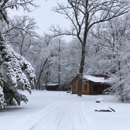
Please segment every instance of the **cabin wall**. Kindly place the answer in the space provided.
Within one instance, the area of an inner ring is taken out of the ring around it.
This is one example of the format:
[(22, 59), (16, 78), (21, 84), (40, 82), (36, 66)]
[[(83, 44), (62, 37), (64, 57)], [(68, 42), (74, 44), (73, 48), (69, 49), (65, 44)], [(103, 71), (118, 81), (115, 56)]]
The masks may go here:
[(91, 91), (90, 89), (90, 94), (93, 95), (102, 94), (103, 90), (107, 88), (108, 86), (106, 84), (96, 83), (90, 83)]
[(71, 84), (72, 88), (72, 94), (78, 94), (78, 79), (76, 79), (75, 82), (74, 82)]
[(90, 93), (90, 84), (87, 82), (83, 81), (82, 84), (82, 94), (84, 94), (89, 95)]
[[(88, 82), (83, 81), (82, 84), (82, 94), (84, 94), (89, 95), (90, 93), (90, 86)], [(71, 84), (72, 88), (72, 94), (78, 94), (78, 79), (77, 79)]]

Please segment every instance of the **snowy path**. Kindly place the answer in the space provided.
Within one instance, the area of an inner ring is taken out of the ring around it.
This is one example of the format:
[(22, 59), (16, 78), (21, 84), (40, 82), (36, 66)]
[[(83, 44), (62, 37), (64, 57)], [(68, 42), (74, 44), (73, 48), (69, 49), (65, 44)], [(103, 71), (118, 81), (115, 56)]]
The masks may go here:
[[(41, 111), (35, 116), (29, 118), (33, 118), (35, 119), (28, 122), (25, 120), (24, 124), (22, 121), (23, 127), (19, 128), (19, 124), (18, 122), (17, 129), (15, 125), (15, 129), (24, 130), (47, 130), (45, 129), (52, 130), (93, 130), (89, 125), (88, 120), (89, 122), (89, 120), (88, 116), (84, 115), (83, 111), (81, 105), (82, 107), (82, 102), (80, 101), (73, 102), (67, 101), (63, 101), (65, 102), (57, 102), (50, 105), (45, 108)], [(13, 127), (12, 130), (14, 129)], [(27, 120), (29, 121), (29, 119)]]
[(91, 130), (89, 126), (88, 125), (87, 119), (86, 118), (88, 117), (84, 117), (84, 116), (81, 109), (81, 102), (63, 102), (59, 103), (59, 102), (52, 105), (54, 106), (49, 106), (48, 110), (47, 111), (43, 116), (43, 117), (38, 124), (37, 124), (32, 128), (29, 130), (45, 130), (47, 128), (50, 130), (84, 130), (88, 129), (86, 130)]
[[(4, 110), (0, 110), (0, 130), (130, 130), (130, 104), (117, 102), (119, 101), (112, 96), (95, 95), (91, 96), (83, 95), (82, 97), (78, 97), (77, 95), (68, 94), (65, 92), (60, 92), (40, 91), (33, 91), (33, 95), (28, 95), (28, 93), (24, 92), (22, 92), (26, 94), (29, 99), (28, 105), (24, 104), (20, 106), (8, 107)], [(101, 108), (112, 107), (117, 112), (95, 112), (95, 109), (99, 109), (101, 106)], [(103, 97), (104, 101), (103, 103), (95, 103), (95, 100), (100, 97)]]

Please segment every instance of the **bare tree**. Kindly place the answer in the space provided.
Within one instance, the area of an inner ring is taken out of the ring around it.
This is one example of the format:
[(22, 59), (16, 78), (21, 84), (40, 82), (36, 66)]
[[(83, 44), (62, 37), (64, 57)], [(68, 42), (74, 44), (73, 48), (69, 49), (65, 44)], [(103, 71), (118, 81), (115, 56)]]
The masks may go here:
[(72, 24), (71, 29), (67, 30), (66, 28), (65, 30), (61, 29), (58, 25), (57, 27), (53, 26), (51, 27), (50, 31), (53, 31), (54, 33), (54, 37), (64, 35), (70, 35), (76, 37), (77, 37), (81, 44), (82, 48), (81, 58), (79, 72), (79, 76), (78, 95), (81, 96), (82, 96), (82, 76), (84, 68), (86, 48), (86, 44), (89, 45), (88, 41), (87, 41), (89, 30), (95, 25), (99, 23), (105, 22), (110, 20), (114, 18), (122, 15), (126, 13), (130, 10), (130, 1), (128, 0), (67, 0), (68, 2), (68, 4), (66, 6), (62, 4), (58, 3), (58, 6), (54, 8), (54, 11), (63, 15), (65, 15), (66, 19), (68, 19), (71, 23)]
[[(34, 19), (27, 16), (23, 16), (19, 17), (20, 16), (16, 16), (11, 20), (9, 20), (9, 24), (8, 25), (3, 22), (2, 23), (1, 27), (3, 31), (4, 36), (8, 39), (9, 42), (10, 40), (10, 44), (11, 44), (16, 48), (14, 49), (20, 53), (18, 54), (24, 55), (22, 56), (26, 56), (26, 54), (30, 47), (35, 43), (35, 39), (39, 38), (39, 37), (35, 31), (36, 27), (37, 29), (36, 23)], [(17, 48), (18, 50), (15, 49)]]
[(22, 9), (29, 12), (33, 11), (29, 8), (31, 7), (32, 7), (32, 6), (36, 8), (37, 7), (38, 7), (35, 3), (34, 5), (34, 0), (1, 0), (0, 2), (0, 6), (3, 10), (10, 9), (8, 8), (13, 9), (17, 9), (17, 10), (21, 8), (24, 8)]
[[(51, 47), (50, 46), (52, 45), (50, 45), (52, 41), (52, 37), (51, 39), (50, 36), (48, 34), (44, 34), (44, 36), (42, 40), (43, 43), (40, 44), (43, 44), (44, 48), (44, 49), (40, 50), (44, 52), (44, 57), (41, 51), (40, 59), (41, 57), (40, 61), (41, 59), (40, 68), (39, 66), (37, 67), (41, 69), (38, 69), (39, 71), (38, 75), (37, 78), (38, 76), (37, 80), (36, 89), (41, 89), (41, 85), (40, 82), (42, 75), (45, 70), (47, 70), (46, 75), (46, 79), (45, 84), (47, 84), (48, 80), (48, 67), (52, 64), (50, 60), (51, 58), (52, 56), (53, 58), (53, 51), (51, 51)], [(45, 51), (43, 50), (45, 49)]]
[(59, 90), (61, 83), (61, 59), (60, 54), (61, 56), (60, 52), (61, 54), (61, 40), (59, 38), (59, 42), (58, 53), (58, 90)]

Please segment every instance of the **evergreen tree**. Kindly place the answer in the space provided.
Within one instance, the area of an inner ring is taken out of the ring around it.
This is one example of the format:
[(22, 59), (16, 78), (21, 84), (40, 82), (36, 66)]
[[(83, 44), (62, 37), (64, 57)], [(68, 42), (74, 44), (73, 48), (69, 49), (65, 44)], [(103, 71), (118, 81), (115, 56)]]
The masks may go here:
[[(0, 33), (0, 64), (1, 74), (5, 76), (4, 78), (6, 78), (6, 82), (2, 79), (0, 79), (0, 104), (3, 108), (4, 104), (4, 102), (10, 105), (18, 103), (16, 104), (20, 105), (20, 101), (28, 102), (26, 101), (28, 101), (26, 97), (27, 96), (21, 95), (21, 94), (17, 92), (17, 87), (18, 85), (22, 86), (22, 89), (26, 89), (27, 90), (31, 93), (31, 85), (34, 85), (36, 80), (34, 79), (36, 79), (34, 70), (28, 61), (23, 57), (14, 51), (2, 34), (1, 30)], [(31, 5), (35, 7), (37, 6), (34, 3), (33, 5), (33, 0), (23, 0), (25, 1), (17, 0), (1, 0), (0, 3), (0, 19), (1, 21), (5, 21), (8, 25), (9, 24), (8, 17), (6, 9), (18, 9), (21, 7), (25, 10), (30, 11), (29, 7), (27, 6)], [(9, 83), (6, 83), (7, 82)]]

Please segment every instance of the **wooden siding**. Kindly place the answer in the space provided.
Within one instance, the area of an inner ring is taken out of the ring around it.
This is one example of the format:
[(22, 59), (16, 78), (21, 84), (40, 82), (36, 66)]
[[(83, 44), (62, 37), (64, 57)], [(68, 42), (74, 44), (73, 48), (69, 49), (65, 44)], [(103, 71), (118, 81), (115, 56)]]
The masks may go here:
[[(90, 84), (84, 81), (82, 83), (82, 94), (84, 94), (89, 95), (90, 93)], [(85, 85), (87, 85), (87, 90), (85, 90)]]
[(72, 94), (77, 94), (78, 92), (78, 79), (76, 79), (75, 82), (74, 82), (70, 85), (72, 85)]
[[(91, 89), (90, 93), (91, 95), (102, 94), (103, 90), (107, 88), (109, 86), (107, 84), (95, 83), (91, 82), (90, 85)], [(97, 90), (94, 90), (94, 88), (95, 86)]]
[[(89, 95), (90, 93), (90, 84), (84, 81), (82, 83), (82, 94), (86, 94)], [(72, 90), (72, 94), (78, 94), (78, 78), (76, 78), (75, 81), (74, 80), (72, 84), (71, 82)], [(85, 90), (85, 85), (87, 85), (87, 90)]]

